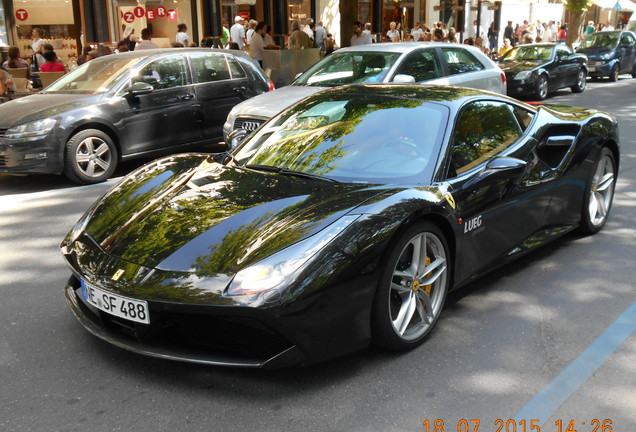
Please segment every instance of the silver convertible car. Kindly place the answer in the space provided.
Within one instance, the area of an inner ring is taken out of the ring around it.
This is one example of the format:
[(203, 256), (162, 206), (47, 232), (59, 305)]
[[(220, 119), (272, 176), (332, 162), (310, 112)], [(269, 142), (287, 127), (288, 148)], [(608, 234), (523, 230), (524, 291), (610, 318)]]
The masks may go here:
[(301, 75), (290, 85), (240, 103), (231, 110), (223, 127), (224, 137), (227, 143), (229, 133), (237, 128), (252, 132), (280, 111), (307, 96), (327, 88), (348, 84), (373, 83), (423, 83), (435, 85), (447, 85), (474, 88), (502, 94), (506, 94), (506, 76), (499, 67), (478, 49), (469, 45), (431, 42), (405, 42), (369, 44), (340, 49), (317, 63)]

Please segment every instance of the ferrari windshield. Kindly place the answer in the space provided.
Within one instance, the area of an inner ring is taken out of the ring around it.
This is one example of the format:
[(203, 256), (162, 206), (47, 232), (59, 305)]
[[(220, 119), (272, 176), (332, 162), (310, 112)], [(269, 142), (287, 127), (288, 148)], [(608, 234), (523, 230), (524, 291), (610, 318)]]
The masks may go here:
[(328, 55), (324, 60), (317, 63), (297, 79), (292, 85), (296, 85), (325, 86), (326, 87), (357, 83), (363, 83), (382, 82), (385, 78), (389, 70), (401, 53), (379, 52), (344, 52)]
[(139, 58), (122, 57), (115, 55), (111, 55), (92, 60), (84, 64), (80, 67), (64, 75), (57, 81), (46, 89), (44, 93), (77, 93), (94, 94), (107, 92), (119, 81), (120, 77), (126, 74), (129, 70), (131, 66), (139, 62)]
[(552, 54), (553, 48), (552, 46), (520, 46), (513, 49), (505, 56), (504, 60), (531, 61), (546, 61), (550, 59)]
[(619, 37), (617, 33), (598, 32), (587, 36), (585, 40), (580, 44), (579, 49), (586, 48), (595, 48), (614, 49), (618, 45)]
[(345, 182), (382, 183), (400, 184), (429, 182), (438, 156), (443, 133), (447, 124), (448, 109), (439, 103), (379, 95), (365, 95), (340, 92), (336, 95), (318, 95), (296, 105), (280, 114), (260, 129), (235, 152), (236, 164), (248, 168), (300, 172)]

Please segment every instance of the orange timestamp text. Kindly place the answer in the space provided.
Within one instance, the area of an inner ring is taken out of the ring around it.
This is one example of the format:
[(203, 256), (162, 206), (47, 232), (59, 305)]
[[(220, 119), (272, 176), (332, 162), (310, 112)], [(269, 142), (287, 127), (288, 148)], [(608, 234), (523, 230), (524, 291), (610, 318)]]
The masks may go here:
[(540, 421), (536, 419), (529, 420), (501, 419), (496, 419), (492, 424), (493, 427), (480, 429), (482, 422), (478, 419), (461, 419), (454, 423), (445, 422), (441, 419), (425, 419), (422, 424), (425, 432), (536, 432), (614, 432), (611, 419), (593, 419), (589, 421), (564, 420), (560, 419), (554, 422), (554, 425), (546, 426), (541, 426)]

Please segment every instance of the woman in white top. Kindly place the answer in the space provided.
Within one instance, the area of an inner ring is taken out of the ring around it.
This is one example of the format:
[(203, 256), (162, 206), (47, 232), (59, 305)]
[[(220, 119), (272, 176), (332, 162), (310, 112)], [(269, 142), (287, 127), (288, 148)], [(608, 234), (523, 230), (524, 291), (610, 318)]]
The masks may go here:
[(189, 47), (190, 45), (190, 38), (188, 34), (186, 33), (187, 29), (187, 27), (185, 23), (181, 23), (183, 24), (178, 24), (178, 31), (176, 35), (176, 42), (179, 43), (185, 47)]
[(390, 27), (389, 31), (387, 31), (386, 35), (389, 39), (390, 41), (394, 42), (398, 42), (399, 40), (399, 33), (396, 29), (396, 22), (391, 21), (393, 22), (390, 22)]

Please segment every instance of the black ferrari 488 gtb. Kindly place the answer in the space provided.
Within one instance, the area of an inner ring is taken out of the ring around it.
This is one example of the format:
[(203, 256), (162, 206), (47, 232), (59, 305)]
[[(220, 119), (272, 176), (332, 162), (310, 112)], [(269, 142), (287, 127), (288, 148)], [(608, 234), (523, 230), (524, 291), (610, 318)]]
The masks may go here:
[(371, 343), (392, 349), (410, 349), (420, 344), (437, 322), (449, 291), (576, 228), (591, 235), (601, 229), (608, 219), (619, 165), (618, 122), (610, 115), (590, 109), (551, 105), (532, 106), (504, 96), (471, 89), (399, 85), (356, 85), (327, 90), (310, 96), (271, 119), (231, 151), (220, 154), (183, 154), (159, 159), (132, 172), (90, 208), (62, 242), (61, 249), (73, 273), (65, 289), (68, 305), (86, 330), (114, 345), (142, 354), (206, 364), (272, 368), (316, 362), (359, 350)]

